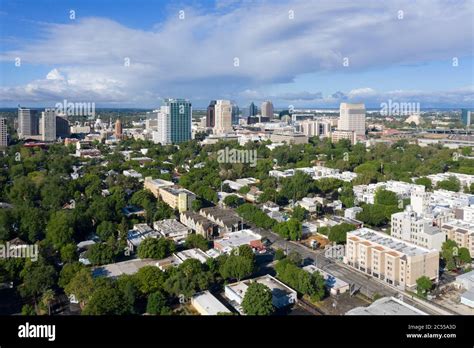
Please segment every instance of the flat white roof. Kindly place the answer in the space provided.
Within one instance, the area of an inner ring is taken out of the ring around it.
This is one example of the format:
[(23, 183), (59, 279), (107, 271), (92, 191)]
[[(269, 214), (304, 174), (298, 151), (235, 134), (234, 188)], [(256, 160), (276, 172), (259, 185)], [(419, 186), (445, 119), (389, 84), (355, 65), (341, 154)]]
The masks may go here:
[(94, 277), (104, 276), (107, 277), (117, 277), (123, 274), (129, 274), (127, 275), (135, 274), (141, 268), (147, 266), (155, 266), (158, 260), (150, 259), (135, 259), (131, 260), (115, 263), (105, 265), (93, 268), (92, 273)]
[(354, 236), (380, 245), (385, 247), (399, 252), (402, 254), (409, 256), (421, 255), (426, 254), (431, 252), (430, 250), (405, 241), (390, 236), (384, 233), (380, 232), (365, 227), (347, 233), (347, 237)]
[(232, 312), (213, 295), (207, 290), (197, 294), (193, 296), (192, 301), (192, 305), (195, 306), (195, 303), (199, 305), (199, 307), (205, 311), (205, 313), (200, 313), (203, 315), (216, 315), (223, 312), (226, 313), (230, 313)]
[(223, 238), (217, 239), (213, 242), (220, 244), (224, 248), (232, 248), (247, 244), (253, 241), (257, 240), (261, 240), (261, 235), (254, 233), (252, 230), (247, 229), (225, 234)]
[(367, 307), (357, 307), (347, 312), (346, 315), (428, 315), (428, 314), (410, 305), (409, 305), (398, 299), (393, 297), (385, 297), (377, 300)]
[(326, 286), (331, 289), (338, 289), (346, 287), (350, 286), (349, 285), (349, 284), (341, 279), (338, 278), (329, 273), (324, 271), (313, 265), (308, 265), (302, 268), (311, 274), (317, 271), (322, 275), (325, 280)]

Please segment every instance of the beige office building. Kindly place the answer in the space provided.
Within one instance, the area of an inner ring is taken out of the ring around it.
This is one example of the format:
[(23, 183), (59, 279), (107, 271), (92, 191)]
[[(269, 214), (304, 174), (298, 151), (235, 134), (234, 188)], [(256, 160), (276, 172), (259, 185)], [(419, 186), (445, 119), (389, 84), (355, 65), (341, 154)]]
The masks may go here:
[(217, 100), (215, 106), (215, 125), (213, 130), (214, 134), (222, 134), (230, 132), (233, 130), (232, 125), (232, 103), (228, 100)]
[(264, 101), (261, 105), (261, 113), (262, 117), (266, 117), (273, 118), (274, 109), (271, 101)]
[(357, 136), (365, 136), (365, 126), (366, 110), (364, 104), (358, 104), (340, 103), (340, 115), (337, 130), (354, 131)]
[(342, 139), (346, 139), (350, 141), (353, 146), (356, 142), (356, 134), (354, 131), (344, 130), (336, 130), (332, 132), (331, 133), (331, 142), (336, 143)]
[(363, 228), (347, 233), (346, 255), (343, 261), (351, 267), (388, 283), (402, 289), (416, 289), (416, 280), (422, 276), (426, 276), (435, 282), (438, 282), (439, 266), (439, 252), (435, 250), (430, 250), (392, 237), (384, 233), (379, 232), (366, 228)]

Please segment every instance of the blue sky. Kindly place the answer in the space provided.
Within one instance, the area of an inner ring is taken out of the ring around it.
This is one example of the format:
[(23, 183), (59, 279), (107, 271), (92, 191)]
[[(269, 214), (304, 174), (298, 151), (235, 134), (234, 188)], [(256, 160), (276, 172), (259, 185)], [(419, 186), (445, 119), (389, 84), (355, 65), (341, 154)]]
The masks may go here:
[[(371, 108), (389, 100), (419, 102), (421, 107), (472, 107), (474, 103), (474, 1), (402, 0), (393, 1), (305, 0), (270, 1), (232, 0), (211, 1), (103, 0), (62, 1), (44, 0), (15, 1), (1, 0), (0, 8), (0, 106), (48, 106), (64, 100), (72, 101), (95, 102), (96, 106), (127, 107), (157, 107), (163, 97), (182, 97), (191, 99), (195, 107), (203, 107), (212, 99), (234, 99), (244, 108), (250, 101), (260, 102), (270, 98), (277, 107), (337, 107), (341, 101), (365, 102)], [(21, 66), (15, 66), (15, 58), (20, 58)], [(75, 10), (75, 19), (70, 18), (70, 10)]]

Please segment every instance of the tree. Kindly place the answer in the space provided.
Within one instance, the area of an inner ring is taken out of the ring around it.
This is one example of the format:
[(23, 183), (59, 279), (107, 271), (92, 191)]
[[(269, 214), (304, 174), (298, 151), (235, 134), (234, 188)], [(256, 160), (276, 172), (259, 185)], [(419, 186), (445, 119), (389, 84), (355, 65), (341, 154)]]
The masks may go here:
[(433, 285), (431, 280), (426, 276), (422, 276), (416, 280), (417, 288), (417, 294), (421, 296), (426, 297), (429, 290), (431, 290), (432, 286)]
[(60, 272), (58, 284), (61, 288), (65, 288), (78, 272), (85, 267), (82, 263), (78, 262), (74, 262), (72, 263), (66, 263), (63, 267)]
[(87, 315), (120, 315), (129, 314), (131, 311), (131, 309), (123, 304), (126, 302), (122, 293), (116, 286), (106, 285), (108, 286), (102, 286), (97, 289), (95, 289), (91, 296), (89, 301), (86, 305), (82, 313), (82, 314)]
[(348, 223), (344, 223), (337, 225), (330, 228), (328, 237), (330, 241), (336, 242), (338, 244), (345, 244), (346, 242), (346, 236), (347, 232), (352, 231), (356, 229), (356, 226), (353, 225)]
[(146, 311), (150, 314), (157, 315), (164, 315), (171, 314), (171, 309), (167, 306), (167, 302), (166, 298), (163, 294), (162, 292), (155, 292), (151, 294), (150, 294), (148, 298)]
[(149, 258), (162, 259), (172, 254), (175, 250), (175, 246), (173, 241), (163, 238), (147, 238), (141, 242), (138, 248), (138, 256), (141, 258)]
[(301, 222), (302, 222), (306, 219), (308, 215), (308, 211), (302, 207), (298, 205), (293, 210), (292, 214), (292, 218), (293, 218)]
[(114, 262), (116, 256), (113, 248), (109, 244), (105, 243), (96, 243), (90, 247), (90, 249), (86, 252), (86, 256), (90, 262), (94, 265), (99, 265), (108, 264)]
[(458, 254), (458, 259), (461, 265), (462, 264), (469, 264), (471, 261), (471, 256), (468, 248), (463, 247), (459, 249)]
[(436, 188), (438, 189), (442, 189), (450, 191), (456, 192), (460, 191), (461, 187), (461, 185), (458, 179), (454, 176), (450, 176), (447, 180), (445, 180), (438, 182)]
[(46, 227), (46, 239), (53, 245), (55, 249), (59, 250), (63, 246), (69, 243), (73, 242), (73, 237), (74, 233), (73, 226), (73, 222), (68, 212), (63, 210), (61, 210), (53, 213)]
[(363, 211), (357, 214), (357, 219), (369, 225), (379, 227), (387, 224), (388, 220), (386, 216), (386, 210), (384, 206), (380, 205), (364, 204), (362, 207)]
[(245, 314), (250, 315), (270, 315), (274, 313), (275, 309), (272, 303), (272, 294), (270, 289), (266, 286), (257, 282), (252, 282), (248, 287), (242, 302), (242, 307)]
[(77, 259), (77, 255), (76, 250), (77, 249), (75, 244), (71, 243), (69, 243), (62, 247), (60, 251), (61, 260), (64, 262), (72, 262), (76, 260)]
[(236, 255), (231, 255), (226, 259), (225, 263), (221, 266), (219, 270), (223, 278), (232, 279), (236, 279), (239, 281), (243, 278), (251, 275), (253, 271), (254, 267), (252, 260), (244, 256)]
[(236, 195), (230, 195), (224, 198), (224, 204), (227, 206), (235, 208), (243, 204), (244, 204), (244, 200), (240, 197)]
[(285, 252), (281, 249), (277, 249), (275, 252), (274, 256), (274, 260), (278, 260), (277, 261), (284, 259), (286, 257)]
[[(65, 290), (66, 294), (70, 295), (74, 295), (75, 298), (83, 304), (83, 303), (87, 302), (94, 288), (94, 284), (93, 279), (91, 273), (89, 269), (83, 267), (75, 274), (65, 286)], [(66, 279), (63, 280), (66, 281)]]
[(53, 287), (56, 282), (57, 274), (53, 266), (47, 264), (42, 260), (34, 262), (27, 262), (24, 269), (22, 270), (21, 275), (23, 279), (23, 282), (20, 288), (20, 292), (22, 296), (27, 297), (31, 297), (35, 299), (41, 295), (47, 290)]
[(374, 200), (375, 204), (389, 206), (394, 206), (398, 205), (398, 198), (395, 192), (379, 188), (376, 192), (375, 195)]
[(139, 269), (135, 276), (137, 280), (138, 285), (138, 289), (141, 293), (145, 295), (150, 294), (154, 292), (162, 290), (166, 278), (165, 273), (155, 266), (146, 266)]
[(424, 185), (427, 190), (431, 190), (432, 188), (432, 183), (430, 179), (426, 177), (422, 177), (415, 180), (415, 184), (420, 185)]
[(202, 236), (198, 234), (189, 234), (185, 241), (185, 247), (190, 249), (191, 248), (198, 248), (206, 252), (209, 248), (209, 242)]
[(171, 270), (169, 278), (165, 281), (164, 288), (167, 292), (176, 296), (183, 296), (190, 297), (196, 293), (196, 292), (206, 290), (213, 281), (213, 275), (207, 270), (207, 266), (202, 264), (199, 260), (193, 259), (186, 260), (176, 268)]
[(96, 231), (98, 236), (103, 242), (107, 241), (110, 237), (114, 237), (116, 233), (117, 229), (116, 225), (113, 223), (109, 221), (102, 221), (97, 227)]

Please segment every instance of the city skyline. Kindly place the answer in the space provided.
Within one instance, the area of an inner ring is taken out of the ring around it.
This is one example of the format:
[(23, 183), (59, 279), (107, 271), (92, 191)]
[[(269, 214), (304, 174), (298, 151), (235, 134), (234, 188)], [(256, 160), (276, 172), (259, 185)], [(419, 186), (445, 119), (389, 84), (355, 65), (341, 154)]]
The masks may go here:
[(239, 106), (247, 107), (252, 101), (257, 104), (270, 99), (277, 110), (293, 105), (298, 108), (337, 108), (340, 102), (364, 102), (368, 110), (390, 100), (420, 103), (421, 108), (471, 108), (474, 102), (473, 58), (472, 2), (462, 1), (451, 3), (441, 1), (419, 2), (400, 1), (388, 3), (365, 1), (360, 3), (320, 1), (315, 3), (302, 1), (271, 2), (233, 1), (179, 2), (133, 2), (115, 1), (112, 6), (96, 6), (91, 2), (66, 1), (37, 4), (32, 1), (6, 2), (0, 11), (2, 38), (0, 58), (0, 107), (13, 107), (19, 104), (34, 107), (47, 107), (63, 100), (94, 102), (98, 107), (153, 108), (160, 105), (163, 98), (188, 98), (196, 109), (203, 109), (214, 99), (235, 100)]

